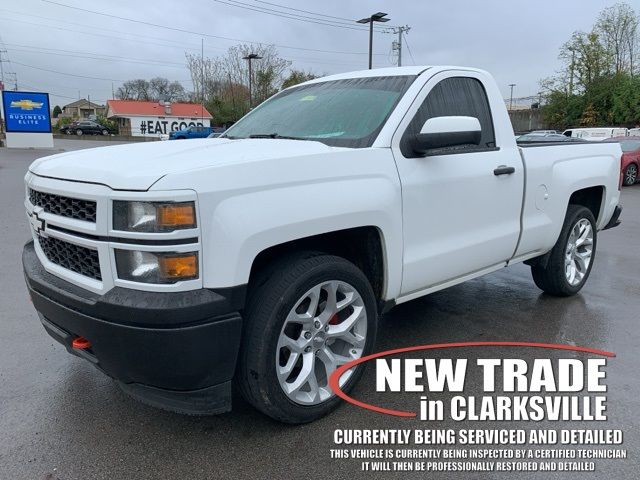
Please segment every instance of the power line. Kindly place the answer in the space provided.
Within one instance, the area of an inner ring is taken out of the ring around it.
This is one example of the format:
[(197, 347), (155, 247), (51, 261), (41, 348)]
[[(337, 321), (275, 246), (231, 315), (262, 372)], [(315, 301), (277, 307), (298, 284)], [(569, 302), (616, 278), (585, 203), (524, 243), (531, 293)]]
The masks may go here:
[(108, 81), (119, 82), (123, 82), (127, 80), (98, 77), (87, 76), (52, 70), (34, 66), (15, 61), (13, 62), (14, 64), (34, 69), (67, 76), (87, 79)]
[[(52, 96), (69, 99), (73, 100), (77, 100), (77, 97), (70, 96), (51, 91), (47, 89), (41, 89), (32, 85), (23, 83), (23, 86), (28, 89), (36, 91), (44, 91), (48, 93)], [(106, 100), (98, 99), (94, 99), (96, 100), (92, 100), (92, 104), (94, 102), (106, 103)]]
[[(41, 0), (44, 2), (63, 7), (107, 17), (144, 25), (195, 35), (225, 40), (235, 42), (247, 43), (260, 45), (267, 44), (272, 44), (269, 42), (247, 40), (210, 34), (205, 32), (200, 32), (163, 25), (129, 18), (74, 6), (67, 5), (50, 0)], [(273, 44), (275, 47), (305, 51), (311, 51), (325, 53), (359, 55), (367, 55), (367, 52), (358, 52), (327, 50), (307, 48), (280, 44)], [(377, 55), (386, 55), (384, 54), (374, 54)]]
[[(166, 38), (139, 34), (138, 33), (124, 32), (120, 30), (115, 30), (93, 25), (88, 25), (85, 23), (73, 22), (66, 20), (62, 20), (55, 18), (28, 13), (5, 9), (0, 9), (0, 11), (23, 16), (35, 18), (71, 25), (98, 30), (115, 33), (119, 35), (127, 35), (142, 38), (147, 38), (167, 42)], [(171, 41), (173, 44), (186, 46), (192, 48), (196, 48), (195, 44)], [(154, 43), (148, 42), (149, 44), (161, 46), (175, 46), (165, 43)], [(121, 39), (121, 37), (98, 35), (110, 38), (116, 38)], [(38, 25), (49, 26), (43, 24), (32, 23), (32, 25)], [(19, 20), (8, 20), (11, 21), (17, 21), (23, 23), (27, 23)], [(64, 29), (73, 32), (78, 32), (74, 30)], [(89, 33), (87, 32), (79, 32), (82, 33)], [(224, 50), (221, 47), (220, 50)]]
[[(132, 59), (125, 57), (120, 57), (89, 52), (83, 52), (55, 49), (41, 48), (37, 47), (23, 46), (30, 49), (16, 48), (11, 48), (10, 51), (19, 52), (41, 54), (45, 54), (51, 56), (61, 56), (104, 61), (123, 62), (156, 66), (165, 66), (175, 68), (185, 68), (187, 65), (183, 63), (147, 61), (140, 59)], [(15, 44), (6, 44), (10, 46)]]
[(259, 0), (255, 0), (256, 2), (282, 8), (284, 9), (307, 13), (318, 16), (354, 22), (357, 20), (348, 18), (329, 15), (324, 14), (296, 8), (292, 7), (265, 1)]
[(406, 37), (407, 36), (403, 34), (404, 41), (413, 63), (413, 65), (416, 65), (416, 63), (411, 50), (410, 46)]
[(221, 0), (211, 0), (217, 3), (253, 11), (279, 17), (315, 24), (360, 31), (367, 30), (357, 26), (340, 21), (319, 19), (303, 15), (279, 11), (265, 7), (255, 6), (236, 0), (223, 1)]
[[(130, 42), (134, 40), (111, 35), (102, 34), (94, 32), (86, 32), (75, 29), (70, 29), (62, 27), (44, 24), (40, 23), (30, 22), (23, 20), (0, 18), (0, 21), (15, 22), (58, 30), (71, 32), (75, 34), (81, 34), (94, 36), (111, 39), (115, 39)], [(138, 43), (153, 45), (164, 47), (184, 49), (184, 47), (168, 44), (163, 44), (152, 42), (146, 42), (138, 40), (135, 40)]]
[[(116, 39), (123, 41), (134, 41), (134, 40), (125, 38), (91, 32), (85, 32), (77, 30), (68, 29), (61, 27), (53, 26), (40, 23), (36, 23), (20, 20), (0, 18), (0, 21), (4, 20), (12, 22), (18, 22), (41, 27), (49, 28), (83, 34)], [(286, 58), (314, 64), (354, 66), (352, 64), (343, 62), (327, 61), (327, 59), (316, 59), (312, 57), (306, 57), (302, 58), (298, 57), (287, 56)], [(181, 48), (173, 45), (161, 44), (136, 40), (135, 39), (136, 44), (141, 43), (157, 45), (164, 47)], [(227, 51), (227, 49), (208, 46), (206, 48), (207, 51), (213, 49), (223, 51)], [(38, 47), (29, 47), (32, 48), (40, 48)], [(152, 39), (156, 37), (148, 37)], [(193, 46), (195, 52), (195, 44)]]

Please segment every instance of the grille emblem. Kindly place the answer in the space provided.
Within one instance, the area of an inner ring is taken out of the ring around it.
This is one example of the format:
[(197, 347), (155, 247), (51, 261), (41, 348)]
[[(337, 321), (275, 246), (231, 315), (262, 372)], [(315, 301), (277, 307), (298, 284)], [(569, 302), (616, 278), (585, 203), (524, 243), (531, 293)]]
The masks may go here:
[(47, 237), (45, 230), (46, 230), (46, 224), (45, 220), (40, 218), (39, 215), (40, 212), (35, 209), (30, 216), (29, 221), (31, 225), (37, 236), (42, 237)]

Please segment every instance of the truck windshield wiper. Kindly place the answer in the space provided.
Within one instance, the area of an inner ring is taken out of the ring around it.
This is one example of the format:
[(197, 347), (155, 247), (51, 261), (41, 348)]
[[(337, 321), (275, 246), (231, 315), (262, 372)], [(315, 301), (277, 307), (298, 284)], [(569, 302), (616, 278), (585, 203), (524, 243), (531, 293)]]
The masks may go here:
[(301, 137), (289, 136), (281, 135), (277, 133), (271, 133), (267, 134), (252, 134), (247, 138), (256, 139), (280, 139), (301, 140), (307, 140), (307, 138)]

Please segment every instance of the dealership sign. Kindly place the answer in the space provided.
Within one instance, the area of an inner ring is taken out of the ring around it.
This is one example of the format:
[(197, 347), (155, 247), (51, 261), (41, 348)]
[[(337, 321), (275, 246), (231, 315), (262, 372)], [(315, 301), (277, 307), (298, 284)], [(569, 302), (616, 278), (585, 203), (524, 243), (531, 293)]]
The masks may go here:
[(22, 92), (12, 91), (3, 91), (2, 94), (4, 115), (7, 132), (24, 133), (51, 133), (51, 125), (49, 103), (49, 98), (47, 93)]
[(132, 136), (143, 136), (156, 137), (162, 135), (167, 135), (174, 131), (185, 129), (191, 126), (210, 126), (210, 119), (206, 118), (192, 118), (158, 117), (140, 117), (130, 116), (131, 128), (131, 132)]

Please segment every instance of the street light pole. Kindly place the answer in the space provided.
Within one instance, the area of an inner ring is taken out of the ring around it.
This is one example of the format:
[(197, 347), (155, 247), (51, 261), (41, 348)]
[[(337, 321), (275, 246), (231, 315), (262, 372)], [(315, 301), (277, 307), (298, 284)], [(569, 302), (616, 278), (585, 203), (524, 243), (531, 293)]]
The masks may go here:
[(509, 84), (510, 88), (510, 98), (509, 111), (513, 110), (512, 109), (513, 103), (513, 90), (516, 85), (517, 84)]
[(357, 23), (365, 24), (368, 23), (369, 25), (369, 57), (368, 68), (372, 70), (372, 61), (373, 39), (373, 28), (374, 22), (387, 22), (391, 19), (382, 17), (386, 17), (387, 13), (377, 12), (368, 17), (358, 20)]
[(258, 54), (251, 53), (244, 57), (243, 58), (243, 59), (248, 60), (249, 80), (249, 110), (251, 110), (253, 102), (252, 99), (252, 60), (258, 60), (263, 58), (257, 55)]

